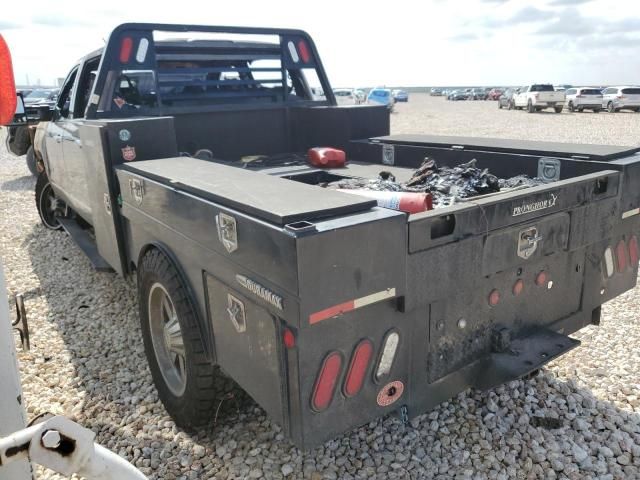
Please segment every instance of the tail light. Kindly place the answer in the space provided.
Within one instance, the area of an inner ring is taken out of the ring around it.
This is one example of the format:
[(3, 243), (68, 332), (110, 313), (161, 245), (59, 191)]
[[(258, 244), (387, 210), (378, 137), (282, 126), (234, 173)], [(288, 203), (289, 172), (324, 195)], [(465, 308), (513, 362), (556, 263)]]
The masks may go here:
[(625, 272), (627, 265), (627, 257), (626, 246), (623, 240), (620, 240), (616, 247), (616, 251), (617, 269), (619, 273)]
[(333, 397), (335, 389), (342, 366), (342, 358), (338, 351), (333, 351), (326, 356), (323, 362), (317, 378), (312, 397), (312, 405), (313, 409), (319, 412), (325, 410), (329, 405)]
[(630, 263), (633, 269), (637, 265), (639, 261), (639, 257), (638, 244), (637, 238), (634, 234), (629, 240), (628, 244), (629, 248), (629, 253)]
[(488, 302), (491, 307), (495, 306), (499, 303), (500, 299), (500, 294), (498, 290), (495, 289), (490, 292), (488, 299)]
[(348, 369), (344, 387), (344, 392), (346, 396), (351, 397), (357, 394), (361, 389), (363, 385), (365, 376), (369, 366), (373, 351), (373, 346), (370, 340), (362, 340), (355, 349)]
[(517, 296), (521, 294), (524, 288), (524, 283), (522, 279), (518, 279), (514, 284), (512, 291), (514, 296)]
[(387, 335), (383, 344), (382, 352), (376, 371), (376, 379), (379, 379), (389, 374), (395, 358), (399, 342), (399, 332), (393, 331)]
[(286, 348), (291, 349), (295, 347), (295, 336), (292, 331), (288, 328), (285, 328), (283, 334), (283, 343)]
[(614, 262), (612, 249), (608, 246), (605, 250), (604, 254), (604, 258), (605, 274), (607, 278), (610, 278), (614, 273)]
[(121, 41), (120, 53), (119, 54), (119, 59), (121, 63), (128, 63), (131, 55), (133, 45), (133, 41), (131, 37), (123, 37)]
[(547, 282), (547, 276), (545, 271), (540, 271), (537, 275), (535, 281), (536, 285), (538, 286), (542, 286), (546, 284)]

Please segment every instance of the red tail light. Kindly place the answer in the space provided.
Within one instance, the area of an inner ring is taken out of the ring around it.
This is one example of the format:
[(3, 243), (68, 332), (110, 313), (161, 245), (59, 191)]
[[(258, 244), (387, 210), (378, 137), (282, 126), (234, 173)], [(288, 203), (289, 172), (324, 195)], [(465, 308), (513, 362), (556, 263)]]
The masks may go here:
[(295, 346), (295, 337), (293, 333), (289, 328), (285, 328), (283, 334), (283, 342), (285, 347), (289, 349), (294, 348)]
[(131, 56), (132, 49), (133, 45), (133, 41), (131, 37), (123, 37), (121, 42), (121, 46), (120, 50), (119, 59), (121, 63), (128, 63)]
[(368, 340), (362, 340), (355, 349), (348, 369), (344, 387), (344, 394), (350, 397), (355, 395), (361, 390), (372, 355), (373, 351), (373, 344)]
[(490, 292), (488, 299), (488, 302), (491, 307), (495, 306), (499, 303), (500, 299), (500, 294), (498, 290), (495, 289)]
[(341, 369), (342, 363), (342, 358), (339, 352), (335, 351), (328, 354), (322, 365), (316, 381), (312, 398), (312, 405), (313, 409), (319, 412), (325, 410), (329, 405), (332, 399)]
[(637, 238), (634, 234), (629, 240), (628, 244), (629, 246), (629, 255), (631, 266), (634, 267), (638, 264), (639, 260), (639, 255)]
[(524, 283), (522, 279), (518, 279), (514, 284), (512, 291), (514, 296), (517, 296), (521, 294), (524, 288)]
[(536, 285), (538, 286), (542, 286), (546, 284), (547, 282), (547, 276), (545, 272), (544, 271), (540, 271), (537, 275), (535, 281)]
[(300, 40), (297, 45), (300, 57), (304, 63), (309, 63), (311, 57), (309, 49), (305, 41), (304, 40)]
[(619, 273), (624, 272), (627, 266), (627, 259), (626, 246), (623, 240), (619, 240), (621, 241), (617, 244), (616, 251), (617, 269)]

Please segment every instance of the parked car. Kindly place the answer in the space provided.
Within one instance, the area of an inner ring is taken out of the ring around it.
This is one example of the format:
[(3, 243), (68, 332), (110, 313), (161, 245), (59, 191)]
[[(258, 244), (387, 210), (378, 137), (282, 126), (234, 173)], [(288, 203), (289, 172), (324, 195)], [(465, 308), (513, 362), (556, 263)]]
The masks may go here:
[(603, 92), (602, 107), (607, 109), (611, 113), (617, 112), (624, 109), (640, 112), (640, 87), (632, 86), (617, 86), (615, 87), (607, 87)]
[(40, 105), (46, 105), (54, 106), (58, 96), (59, 89), (37, 89), (32, 91), (24, 98), (25, 106)]
[(576, 111), (581, 112), (585, 109), (589, 109), (596, 113), (600, 112), (602, 108), (603, 95), (599, 89), (591, 87), (580, 87), (576, 88), (570, 88), (565, 91), (566, 99), (566, 104), (569, 111), (574, 112)]
[(373, 88), (369, 93), (367, 97), (367, 103), (370, 104), (385, 105), (391, 112), (392, 110), (395, 102), (391, 90), (386, 88)]
[(466, 100), (468, 99), (469, 95), (466, 91), (460, 90), (455, 90), (453, 91), (452, 91), (449, 98), (453, 101)]
[(441, 89), (437, 88), (431, 88), (430, 93), (431, 96), (441, 96), (443, 95), (443, 91)]
[(504, 92), (504, 90), (499, 88), (493, 88), (488, 92), (487, 97), (488, 98), (486, 99), (495, 101), (500, 99)]
[(392, 94), (395, 101), (398, 102), (408, 102), (409, 96), (407, 92), (403, 90), (399, 89), (395, 89), (397, 90), (393, 90)]
[(546, 108), (553, 108), (556, 113), (561, 113), (563, 109), (565, 100), (565, 96), (564, 92), (556, 92), (552, 84), (533, 84), (522, 88), (513, 96), (513, 103), (516, 108), (521, 109), (526, 108), (529, 113), (540, 111)]
[(363, 102), (357, 94), (355, 89), (347, 88), (337, 88), (332, 90), (339, 106), (340, 105), (357, 105), (363, 103)]
[(367, 96), (366, 92), (362, 89), (355, 89), (354, 92), (359, 101), (360, 104), (364, 103), (366, 100)]
[(513, 96), (517, 89), (508, 88), (497, 98), (499, 109), (506, 108), (510, 110), (514, 108), (513, 101)]
[(473, 88), (470, 93), (469, 95), (469, 99), (472, 100), (485, 100), (487, 95), (485, 88)]

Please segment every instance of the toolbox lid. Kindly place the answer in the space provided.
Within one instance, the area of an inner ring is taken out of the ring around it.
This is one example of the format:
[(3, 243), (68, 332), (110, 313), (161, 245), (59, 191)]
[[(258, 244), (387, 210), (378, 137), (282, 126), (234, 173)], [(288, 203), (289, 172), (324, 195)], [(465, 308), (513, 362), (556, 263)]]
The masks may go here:
[(181, 190), (261, 219), (282, 226), (294, 222), (304, 220), (311, 221), (322, 218), (364, 211), (378, 205), (374, 200), (268, 175), (244, 169), (189, 157), (168, 158), (126, 163), (116, 168), (134, 173), (169, 186), (174, 189)]
[(403, 145), (429, 146), (447, 148), (462, 148), (470, 150), (525, 154), (590, 160), (607, 161), (628, 156), (640, 151), (640, 147), (553, 142), (512, 139), (484, 138), (455, 136), (417, 135), (405, 134), (370, 138), (370, 142)]

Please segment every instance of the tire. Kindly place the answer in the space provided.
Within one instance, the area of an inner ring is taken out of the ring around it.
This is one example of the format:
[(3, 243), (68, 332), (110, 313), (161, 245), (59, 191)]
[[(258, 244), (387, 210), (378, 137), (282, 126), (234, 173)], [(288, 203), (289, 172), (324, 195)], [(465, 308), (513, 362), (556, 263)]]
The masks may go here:
[(514, 103), (511, 99), (508, 104), (508, 110), (513, 110), (514, 108)]
[(584, 111), (584, 108), (582, 107), (578, 107), (577, 110), (580, 114), (581, 113)]
[(62, 201), (56, 198), (45, 171), (41, 172), (37, 178), (35, 189), (35, 197), (37, 210), (43, 225), (47, 228), (53, 230), (58, 230), (62, 228), (56, 217), (65, 211), (66, 207)]
[(37, 160), (32, 144), (28, 149), (26, 155), (26, 163), (29, 170), (33, 176), (38, 176), (39, 172), (37, 166)]
[(530, 99), (527, 104), (527, 112), (530, 113), (534, 113), (536, 111)]
[(574, 102), (569, 102), (568, 106), (568, 110), (571, 112), (574, 112), (575, 110), (573, 103)]
[(609, 102), (607, 105), (607, 111), (610, 113), (615, 113), (616, 111), (616, 109), (614, 107), (612, 102)]
[(19, 126), (12, 132), (11, 129), (15, 127), (10, 127), (9, 131), (9, 135), (7, 139), (7, 147), (11, 153), (17, 156), (21, 156), (26, 154), (31, 143), (29, 132), (27, 127)]
[(191, 298), (181, 276), (175, 266), (164, 253), (157, 249), (152, 249), (143, 256), (138, 266), (138, 299), (141, 327), (146, 356), (159, 397), (169, 414), (178, 426), (189, 430), (209, 423), (219, 401), (223, 400), (225, 392), (231, 391), (232, 381), (221, 374), (218, 368), (206, 358), (203, 340), (198, 325), (198, 317), (194, 307), (195, 303)]
[(502, 102), (498, 101), (498, 108), (501, 109), (503, 108), (501, 103)]
[(554, 107), (554, 109), (555, 113), (560, 114), (563, 110), (563, 106), (558, 106)]
[(639, 113), (640, 112), (640, 108), (636, 108), (633, 110), (637, 113)]
[(601, 109), (602, 108), (594, 108), (593, 111), (593, 113), (600, 113)]

